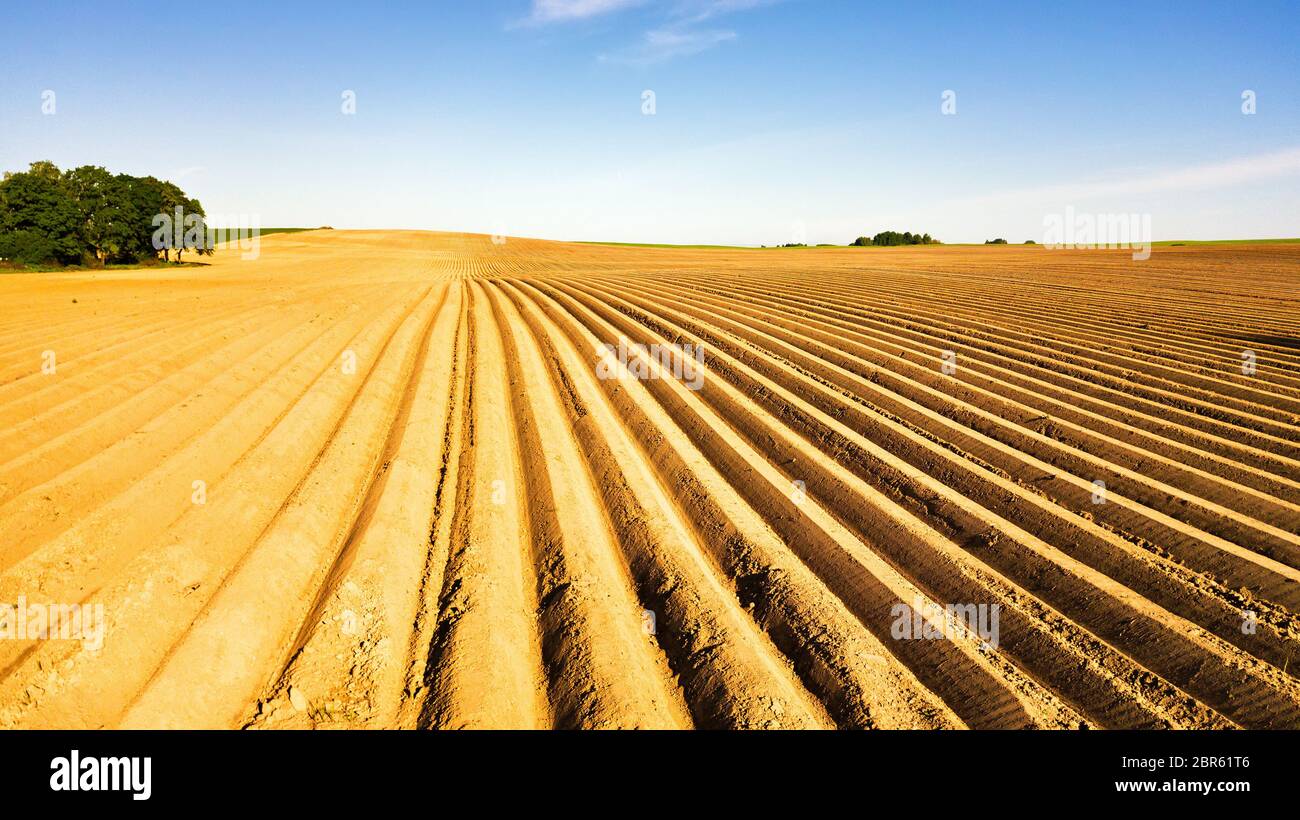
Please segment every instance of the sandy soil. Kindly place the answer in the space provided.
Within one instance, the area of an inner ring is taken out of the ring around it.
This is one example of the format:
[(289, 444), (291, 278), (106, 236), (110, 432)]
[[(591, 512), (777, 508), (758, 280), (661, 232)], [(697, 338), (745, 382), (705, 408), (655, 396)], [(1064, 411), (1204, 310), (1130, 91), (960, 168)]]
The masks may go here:
[[(731, 251), (617, 247), (415, 232), (313, 232), (266, 236), (256, 262), (225, 251), (202, 269), (0, 276), (0, 603), (103, 605), (103, 646), (75, 640), (0, 639), (0, 727), (529, 727), (1300, 728), (1300, 245), (1161, 247), (1144, 263), (1121, 251), (1050, 251), (1037, 247)], [(634, 364), (646, 345), (665, 345), (670, 365), (701, 346), (703, 367), (615, 379), (600, 345), (620, 343)], [(994, 640), (940, 619), (930, 609), (970, 605), (998, 615)], [(920, 602), (939, 636), (899, 635), (899, 606)]]

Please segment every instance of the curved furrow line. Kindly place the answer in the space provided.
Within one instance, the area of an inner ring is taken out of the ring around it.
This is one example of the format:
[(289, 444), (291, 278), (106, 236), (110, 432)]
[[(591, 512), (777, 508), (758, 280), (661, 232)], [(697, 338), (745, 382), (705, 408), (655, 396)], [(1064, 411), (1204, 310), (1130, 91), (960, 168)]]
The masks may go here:
[(407, 388), (384, 455), (356, 524), (333, 563), (289, 656), (287, 668), (256, 698), (255, 714), (245, 724), (257, 728), (369, 725), (378, 728), (401, 725), (404, 702), (420, 694), (409, 677), (410, 652), (423, 602), (421, 580), (430, 562), (436, 560), (431, 535), (442, 474), (432, 468), (434, 463), (447, 464), (457, 441), (444, 433), (457, 414), (460, 378), (464, 369), (464, 296), (460, 285), (451, 281), (435, 315), (432, 329), (417, 360), (423, 363)]
[[(0, 668), (13, 684), (0, 699), (0, 725), (57, 726), (115, 726), (126, 707), (217, 588), (222, 578), (264, 531), (300, 483), (385, 344), (416, 303), (396, 297), (377, 306), (375, 314), (361, 316), (357, 326), (338, 325), (316, 346), (323, 355), (304, 360), (295, 368), (307, 374), (310, 384), (265, 384), (267, 395), (224, 418), (194, 449), (189, 461), (135, 486), (117, 509), (104, 509), (79, 531), (70, 531), (0, 575), (0, 599), (11, 600), (21, 594), (34, 601), (97, 602), (104, 607), (106, 639), (99, 650), (56, 642), (40, 644), (8, 642), (0, 650)], [(214, 475), (202, 504), (188, 494), (195, 465), (212, 465), (228, 454), (234, 464)], [(346, 377), (336, 369), (340, 348), (355, 349), (361, 369)], [(237, 459), (221, 433), (250, 433), (252, 440)], [(152, 515), (130, 517), (125, 510), (149, 509)], [(98, 693), (92, 703), (84, 696), (87, 686)]]
[[(923, 323), (1014, 345), (1027, 342), (1042, 346), (1040, 339), (1048, 338), (1060, 344), (1077, 347), (1082, 355), (1096, 357), (1111, 364), (1127, 360), (1159, 370), (1168, 370), (1190, 378), (1204, 379), (1203, 367), (1211, 368), (1215, 381), (1240, 388), (1260, 390), (1260, 379), (1241, 375), (1241, 349), (1229, 350), (1182, 344), (1178, 338), (1146, 331), (1131, 332), (1121, 321), (1132, 321), (1131, 313), (1125, 314), (1117, 321), (1089, 322), (1072, 313), (1037, 311), (1024, 304), (1018, 305), (1014, 311), (1007, 307), (1007, 302), (965, 293), (960, 304), (951, 304), (941, 313), (923, 301), (895, 292), (882, 299), (851, 302), (859, 308), (871, 305), (873, 313), (915, 322), (921, 316)], [(1279, 379), (1266, 385), (1287, 392), (1279, 395), (1295, 398), (1300, 392), (1300, 378), (1281, 373), (1269, 374)], [(804, 289), (806, 293), (844, 295), (853, 291), (847, 288), (831, 290), (814, 285)], [(1200, 366), (1198, 370), (1191, 371), (1172, 366), (1169, 361), (1184, 365)], [(889, 311), (883, 304), (906, 306), (906, 310)], [(1110, 353), (1125, 344), (1129, 346), (1127, 353)], [(1174, 356), (1167, 348), (1184, 351), (1184, 355)], [(1154, 358), (1149, 360), (1137, 357), (1134, 353), (1143, 353)], [(965, 319), (966, 325), (955, 323), (953, 319)], [(989, 316), (999, 317), (1000, 322), (991, 322)], [(1062, 335), (1065, 329), (1073, 330), (1072, 335)], [(1278, 350), (1277, 355), (1286, 357), (1285, 350)], [(1189, 357), (1198, 355), (1205, 357), (1198, 360)]]
[[(961, 384), (961, 376), (936, 373), (943, 365), (938, 359), (925, 368), (899, 358), (890, 374), (863, 368), (855, 357), (844, 354), (856, 351), (858, 345), (842, 337), (822, 335), (804, 328), (802, 333), (782, 328), (726, 307), (712, 307), (726, 315), (729, 326), (753, 328), (765, 339), (774, 340), (824, 379), (837, 379), (823, 364), (829, 363), (853, 380), (853, 389), (870, 397), (872, 404), (904, 416), (920, 416), (933, 435), (964, 451), (973, 453), (1039, 491), (1065, 493), (1078, 505), (1092, 517), (1106, 518), (1118, 512), (1125, 517), (1113, 524), (1157, 542), (1188, 536), (1187, 523), (1292, 567), (1300, 566), (1300, 536), (1269, 522), (1295, 527), (1300, 521), (1295, 506), (1260, 496), (1245, 515), (1234, 515), (1224, 507), (1205, 498), (1195, 481), (1187, 490), (1129, 470), (1119, 475), (1129, 481), (1105, 484), (1105, 498), (1115, 506), (1097, 505), (1095, 480), (1118, 469), (1112, 462), (1084, 455), (1035, 430), (1019, 428), (977, 404), (990, 402), (987, 392)], [(1134, 506), (1113, 484), (1138, 490), (1139, 500), (1159, 508), (1158, 516), (1150, 507)], [(939, 391), (901, 373), (910, 372), (926, 382), (947, 388)], [(1071, 461), (1084, 464), (1075, 476), (1065, 472)], [(1013, 416), (1032, 417), (1032, 408), (1014, 408)], [(1004, 431), (998, 444), (998, 432), (1018, 428), (1009, 437)], [(993, 428), (993, 439), (978, 428)], [(1035, 458), (1040, 452), (1049, 462)], [(882, 382), (891, 390), (880, 390)]]
[[(1086, 429), (1058, 415), (1048, 415), (1045, 409), (1061, 410), (1061, 405), (1030, 406), (982, 388), (983, 380), (963, 374), (942, 375), (942, 361), (917, 364), (900, 357), (892, 361), (892, 371), (862, 366), (860, 359), (843, 354), (860, 350), (858, 343), (842, 335), (818, 330), (808, 319), (801, 323), (777, 319), (763, 322), (766, 331), (805, 350), (816, 350), (819, 357), (871, 381), (872, 403), (899, 412), (890, 394), (903, 396), (942, 416), (933, 423), (954, 430), (959, 424), (996, 439), (1018, 451), (1012, 457), (1028, 454), (1051, 463), (1050, 467), (1035, 466), (1024, 479), (1045, 491), (1055, 480), (1055, 468), (1065, 468), (1092, 480), (1103, 479), (1107, 487), (1172, 515), (1187, 517), (1198, 527), (1237, 540), (1243, 527), (1263, 527), (1266, 541), (1290, 550), (1296, 543), (1292, 530), (1300, 528), (1300, 506), (1268, 493)], [(747, 315), (725, 308), (726, 302), (712, 302), (742, 323), (755, 324)], [(1196, 505), (1199, 498), (1210, 503), (1202, 514)], [(1243, 513), (1245, 520), (1225, 517)], [(1142, 477), (1154, 480), (1149, 488)]]
[[(140, 366), (121, 368), (117, 377), (105, 380), (91, 380), (79, 385), (71, 380), (61, 383), (57, 392), (39, 399), (33, 398), (25, 407), (14, 403), (5, 411), (23, 419), (0, 432), (0, 465), (4, 465), (70, 431), (90, 424), (101, 415), (140, 395), (175, 372), (185, 370), (200, 361), (222, 362), (217, 356), (233, 348), (253, 333), (271, 339), (293, 320), (286, 316), (268, 324), (262, 317), (275, 315), (268, 311), (247, 315), (237, 315), (224, 323), (215, 323), (186, 344), (163, 356), (152, 351)], [(232, 367), (236, 362), (227, 359), (225, 364)]]
[[(1187, 294), (1197, 292), (1179, 284), (1173, 288), (1149, 276), (1143, 277), (1148, 288), (1144, 291), (1126, 291), (1115, 287), (1113, 282), (1096, 282), (1086, 285), (1051, 283), (1033, 280), (1051, 272), (1040, 266), (1032, 266), (1023, 271), (1021, 279), (992, 276), (988, 270), (936, 269), (892, 269), (887, 272), (895, 280), (906, 280), (910, 291), (953, 294), (963, 299), (987, 299), (990, 288), (1009, 297), (1016, 303), (1056, 311), (1063, 316), (1071, 313), (1058, 307), (1064, 301), (1091, 314), (1101, 315), (1108, 309), (1117, 320), (1137, 323), (1132, 312), (1136, 308), (1179, 330), (1204, 327), (1208, 322), (1217, 321), (1232, 325), (1240, 322), (1240, 313), (1225, 311), (1225, 296), (1235, 312), (1248, 307), (1254, 319), (1264, 324), (1274, 320), (1280, 328), (1288, 325), (1291, 305), (1277, 305), (1278, 313), (1260, 310), (1258, 302), (1242, 304), (1243, 293), (1219, 291), (1204, 299), (1189, 298)], [(1061, 273), (1078, 277), (1079, 268), (1061, 267)], [(850, 273), (843, 277), (855, 284), (861, 279)], [(1136, 277), (1127, 272), (1122, 276), (1126, 283)], [(1176, 275), (1185, 276), (1186, 270), (1180, 270)]]
[[(84, 367), (84, 359), (72, 359), (79, 365), (70, 375), (63, 365), (67, 364), (66, 336), (60, 335), (56, 349), (58, 367), (57, 378), (45, 378), (46, 383), (36, 387), (23, 383), (21, 395), (0, 405), (0, 411), (20, 415), (35, 412), (35, 408), (66, 401), (71, 396), (84, 396), (88, 389), (101, 387), (112, 382), (105, 379), (105, 374), (131, 373), (140, 370), (134, 363), (143, 362), (156, 363), (159, 355), (154, 345), (140, 344), (144, 337), (137, 337), (132, 347), (94, 367)], [(249, 323), (264, 315), (274, 315), (297, 311), (320, 311), (321, 303), (302, 303), (281, 298), (276, 300), (258, 300), (255, 307), (250, 309), (245, 297), (233, 298), (230, 308), (215, 313), (210, 312), (192, 321), (178, 324), (172, 316), (172, 322), (160, 325), (159, 331), (166, 336), (175, 336), (187, 341), (192, 337), (191, 328), (219, 328)], [(356, 302), (354, 298), (336, 289), (320, 293), (318, 298), (327, 306), (340, 302)], [(24, 373), (38, 372), (41, 361), (38, 350), (33, 350), (25, 355)], [(103, 343), (103, 332), (97, 331), (89, 335)], [(0, 387), (0, 396), (7, 395), (4, 388)]]
[[(1013, 369), (979, 362), (974, 366), (964, 357), (957, 357), (962, 380), (984, 379), (978, 383), (996, 392), (1029, 398), (1021, 400), (1050, 400), (1065, 408), (1077, 408), (1099, 424), (1110, 422), (1116, 417), (1126, 419), (1144, 434), (1173, 441), (1180, 445), (1223, 459), (1227, 459), (1269, 474), (1270, 479), (1294, 488), (1296, 498), (1300, 500), (1300, 461), (1279, 456), (1244, 443), (1177, 424), (1159, 416), (1148, 415), (1124, 406), (1092, 398), (1069, 389), (1062, 389), (1048, 381), (1023, 375)], [(908, 352), (915, 355), (919, 352), (863, 333), (853, 323), (832, 318), (826, 319), (797, 310), (790, 310), (800, 322), (819, 323), (846, 339), (851, 339), (861, 345), (860, 351), (872, 353), (860, 357), (878, 367), (884, 377), (895, 368), (906, 366)], [(943, 351), (932, 347), (920, 360), (933, 364)], [(773, 315), (769, 320), (776, 323), (793, 321)]]
[[(254, 361), (276, 366), (276, 353), (285, 349), (280, 342), (289, 343), (288, 357), (297, 353), (323, 334), (327, 328), (298, 324), (296, 320), (272, 322), (235, 337), (222, 346), (207, 346), (205, 355), (188, 363), (176, 362), (164, 365), (169, 376), (142, 374), (132, 390), (108, 405), (100, 408), (95, 401), (75, 402), (67, 424), (38, 424), (27, 434), (41, 442), (32, 441), (20, 454), (0, 465), (0, 503), (67, 472), (111, 449), (119, 442), (129, 442), (132, 448), (151, 454), (165, 448), (156, 432), (167, 428), (168, 421), (183, 417), (190, 431), (203, 430), (207, 419), (202, 415), (204, 395), (228, 389), (232, 379)], [(129, 471), (130, 461), (112, 461)], [(263, 371), (258, 368), (247, 370), (254, 378)], [(301, 347), (291, 347), (294, 339), (300, 340)], [(186, 435), (184, 425), (178, 434)]]
[[(963, 247), (778, 249), (635, 247), (433, 232), (320, 231), (268, 236), (256, 261), (223, 250), (201, 269), (0, 276), (0, 603), (46, 608), (102, 605), (102, 644), (0, 627), (1, 727), (490, 728), (1295, 728), (1300, 722), (1300, 245), (1162, 248), (1141, 264), (1125, 252)], [(42, 373), (43, 351), (56, 351), (58, 371)]]
[[(1016, 495), (1008, 496), (1005, 486), (985, 477), (989, 470), (1008, 478), (985, 459), (996, 457), (998, 450), (983, 447), (982, 458), (929, 434), (912, 422), (926, 411), (913, 403), (899, 403), (899, 415), (887, 411), (877, 403), (888, 400), (873, 392), (874, 384), (833, 366), (824, 366), (798, 348), (784, 345), (728, 322), (734, 331), (720, 335), (687, 318), (678, 320), (713, 345), (746, 362), (748, 366), (862, 434), (887, 451), (900, 455), (915, 467), (923, 469), (989, 509), (1008, 514), (1039, 535), (1114, 577), (1136, 587), (1149, 597), (1199, 623), (1205, 624), (1222, 637), (1285, 667), (1296, 648), (1286, 643), (1271, 649), (1267, 640), (1238, 630), (1244, 612), (1270, 608), (1267, 602), (1214, 581), (1212, 577), (1192, 573), (1166, 559), (1166, 547), (1134, 538), (1119, 539), (1085, 524), (1097, 520), (1097, 505), (1075, 511), (1077, 519), (1054, 508), (1035, 482), (1021, 482), (1016, 494), (1026, 503), (1016, 503)], [(1287, 601), (1294, 597), (1294, 581), (1259, 572), (1258, 565), (1228, 563), (1227, 567), (1239, 574), (1233, 579), (1257, 586), (1262, 578), (1278, 596)], [(1186, 549), (1193, 550), (1196, 565), (1213, 565), (1221, 573), (1226, 557), (1196, 538), (1184, 539)], [(1284, 633), (1297, 634), (1292, 617), (1280, 608), (1267, 619)], [(944, 459), (960, 468), (956, 472), (936, 469), (932, 443), (951, 451)], [(1211, 599), (1187, 610), (1190, 591)], [(871, 467), (865, 473), (879, 476), (880, 467)], [(855, 392), (872, 397), (873, 402), (864, 402)], [(894, 487), (901, 494), (908, 492), (904, 483)], [(890, 428), (890, 422), (903, 426), (902, 431)], [(1114, 500), (1108, 492), (1104, 499), (1107, 504)], [(1097, 488), (1085, 483), (1084, 487), (1095, 493)], [(767, 339), (766, 347), (754, 343)]]
[[(27, 306), (35, 318), (26, 322), (25, 327), (0, 331), (0, 338), (5, 342), (0, 348), (0, 373), (7, 374), (0, 386), (9, 384), (8, 374), (13, 368), (25, 375), (30, 371), (26, 363), (32, 355), (49, 346), (52, 328), (65, 328), (69, 322), (75, 322), (75, 331), (58, 334), (59, 346), (85, 354), (95, 352), (98, 348), (93, 346), (83, 350), (86, 339), (93, 344), (104, 344), (106, 331), (116, 330), (120, 333), (146, 333), (176, 323), (175, 311), (172, 307), (161, 308), (155, 305), (146, 310), (108, 314), (101, 319), (86, 319), (82, 310), (60, 312), (51, 310), (47, 299), (42, 299), (39, 304)], [(25, 363), (20, 366), (15, 364), (20, 361)]]
[(561, 401), (534, 340), (510, 301), (502, 302), (496, 283), (483, 287), (502, 337), (519, 456), (523, 470), (533, 557), (537, 575), (538, 619), (552, 707), (557, 725), (564, 728), (681, 728), (691, 725), (684, 702), (657, 644), (643, 631), (642, 612), (609, 521), (579, 447), (567, 423)]
[[(329, 359), (321, 360), (320, 339), (338, 339), (339, 346), (332, 349), (335, 363), (346, 348), (341, 343), (350, 331), (334, 331), (324, 324), (320, 329), (304, 325), (298, 333), (286, 334), (263, 350), (260, 363), (269, 368), (230, 372), (216, 379), (201, 396), (195, 395), (186, 406), (178, 404), (104, 450), (0, 504), (0, 568), (7, 567), (41, 543), (76, 534), (82, 523), (105, 517), (103, 511), (121, 510), (124, 504), (150, 503), (158, 486), (172, 487), (167, 497), (178, 505), (189, 499), (196, 479), (209, 485), (252, 444), (251, 438), (264, 433), (266, 428), (248, 425), (247, 419), (259, 419), (264, 407), (285, 408), (293, 403), (279, 391), (287, 389), (295, 396), (308, 389), (317, 375), (330, 366)], [(189, 477), (179, 473), (182, 464), (189, 464)], [(117, 524), (140, 524), (138, 520), (128, 519)], [(371, 317), (361, 314), (361, 325)], [(219, 450), (215, 458), (202, 457)]]
[(1294, 459), (1300, 456), (1300, 424), (1292, 413), (1268, 408), (1266, 417), (1247, 410), (1230, 410), (1225, 405), (1201, 400), (1168, 389), (1145, 387), (1127, 378), (1108, 376), (1096, 370), (1073, 364), (1053, 351), (1034, 353), (1000, 344), (982, 343), (966, 335), (956, 340), (939, 335), (930, 325), (902, 326), (870, 318), (867, 311), (858, 306), (827, 311), (851, 318), (857, 331), (902, 349), (935, 357), (948, 348), (956, 351), (966, 367), (998, 364), (1096, 399), (1104, 399), (1131, 408), (1159, 408), (1161, 412), (1173, 414), (1190, 425), (1231, 438), (1235, 436), (1245, 443), (1279, 450)]
[[(1184, 697), (1146, 671), (1139, 670), (1108, 647), (1091, 638), (978, 561), (971, 561), (953, 542), (932, 535), (923, 539), (905, 537), (916, 525), (901, 511), (883, 520), (870, 510), (891, 504), (883, 499), (900, 497), (896, 487), (882, 486), (883, 493), (874, 492), (861, 477), (849, 477), (838, 463), (846, 458), (844, 444), (831, 449), (835, 459), (822, 452), (824, 438), (810, 438), (811, 450), (785, 426), (791, 423), (789, 405), (776, 409), (783, 422), (757, 429), (747, 423), (741, 430), (772, 462), (800, 466), (788, 478), (801, 482), (811, 492), (815, 487), (838, 517), (895, 566), (900, 566), (938, 601), (970, 603), (996, 601), (1012, 624), (1002, 630), (1002, 646), (1040, 680), (1056, 685), (1072, 704), (1087, 714), (1105, 715), (1106, 725), (1131, 727), (1157, 725), (1214, 725), (1219, 719), (1202, 707), (1187, 711)], [(764, 423), (760, 416), (748, 411), (738, 391), (732, 400), (720, 403), (727, 420)], [(1117, 680), (1142, 680), (1146, 690), (1117, 691)], [(1089, 674), (1081, 680), (1073, 670), (1080, 666), (1089, 667)], [(706, 392), (707, 399), (718, 400), (718, 387)], [(878, 474), (882, 468), (876, 465), (867, 475)], [(625, 332), (636, 333), (634, 328), (626, 325)]]
[(424, 352), (434, 315), (446, 293), (445, 286), (437, 297), (429, 287), (390, 337), (376, 347), (375, 361), (351, 396), (303, 479), (254, 542), (222, 577), (201, 611), (188, 624), (182, 637), (170, 644), (165, 657), (125, 709), (120, 728), (227, 728), (237, 725), (267, 680), (280, 670), (328, 572), (352, 531), (374, 479), (419, 356)]
[[(0, 412), (20, 413), (34, 402), (46, 402), (70, 381), (74, 385), (100, 382), (104, 374), (120, 370), (138, 360), (146, 360), (153, 345), (179, 336), (183, 338), (194, 329), (206, 326), (213, 320), (239, 315), (247, 307), (234, 305), (228, 311), (215, 317), (202, 317), (183, 322), (167, 321), (146, 332), (127, 331), (106, 341), (102, 333), (94, 337), (102, 346), (81, 355), (68, 356), (63, 344), (46, 343), (33, 348), (25, 359), (22, 376), (0, 385)], [(55, 354), (55, 371), (52, 376), (42, 372), (43, 352), (47, 347)]]
[(502, 363), (502, 336), (476, 276), (468, 286), (468, 368), (465, 395), (465, 417), (448, 545), (448, 559), (438, 600), (426, 676), (427, 695), (418, 717), (419, 725), (437, 728), (550, 728), (554, 723), (536, 617), (538, 606), (524, 483), (510, 411), (510, 389)]
[[(795, 566), (803, 569), (807, 591), (797, 590), (795, 599), (810, 597), (811, 590), (822, 584), (876, 643), (874, 655), (901, 662), (920, 682), (940, 696), (970, 726), (1007, 727), (1070, 721), (1069, 713), (1026, 679), (1012, 675), (974, 641), (894, 641), (890, 633), (895, 604), (917, 600), (936, 603), (847, 531), (834, 515), (818, 505), (798, 503), (792, 480), (750, 446), (694, 392), (671, 379), (652, 379), (642, 382), (667, 417), (673, 419), (719, 476), (706, 484), (705, 498), (722, 493), (724, 483), (760, 521), (754, 533), (774, 533), (781, 538), (760, 561), (784, 560), (784, 574), (793, 575)], [(542, 289), (566, 304), (597, 338), (616, 339), (636, 330), (623, 324), (624, 318), (596, 300), (546, 286)], [(871, 499), (885, 517), (892, 504), (880, 496)], [(912, 524), (892, 518), (889, 523), (901, 535)], [(909, 534), (923, 540), (934, 537), (929, 531), (915, 531)]]
[(802, 685), (776, 649), (741, 608), (706, 557), (706, 549), (671, 499), (671, 487), (665, 487), (598, 385), (592, 371), (567, 336), (532, 298), (544, 297), (503, 286), (544, 348), (552, 379), (566, 386), (564, 411), (591, 470), (628, 565), (638, 596), (646, 609), (640, 613), (642, 625), (661, 646), (680, 681), (695, 724), (705, 728), (811, 728), (829, 725), (829, 717)]
[[(1034, 594), (1152, 670), (1180, 684), (1212, 706), (1245, 725), (1289, 725), (1300, 718), (1295, 682), (1257, 664), (1248, 677), (1239, 668), (1251, 659), (1234, 648), (1206, 639), (1202, 628), (1179, 619), (1025, 531), (1000, 518), (902, 461), (892, 466), (902, 469), (910, 480), (943, 497), (974, 522), (966, 527), (960, 547), (1024, 585)], [(882, 461), (890, 455), (862, 440), (854, 443)], [(898, 549), (899, 538), (892, 534), (886, 539), (871, 539), (883, 549)], [(770, 440), (776, 432), (789, 433), (771, 428), (750, 435), (755, 441)], [(743, 407), (737, 403), (729, 408), (728, 418), (734, 423), (743, 417)], [(774, 394), (779, 388), (770, 384), (759, 388), (757, 395)], [(718, 401), (723, 390), (708, 390), (705, 397)], [(783, 404), (799, 406), (797, 397), (786, 395)], [(921, 561), (897, 562), (915, 571)], [(605, 293), (605, 301), (613, 305), (622, 300)], [(717, 360), (720, 354), (715, 351), (711, 372), (719, 370)], [(746, 370), (737, 362), (728, 362), (738, 373)], [(661, 327), (661, 321), (645, 316), (643, 320)], [(1103, 593), (1106, 604), (1098, 604), (1098, 592)], [(989, 539), (990, 529), (999, 533), (999, 538)], [(669, 328), (668, 339), (681, 331)], [(840, 434), (852, 433), (841, 425)], [(771, 454), (779, 461), (784, 454)]]

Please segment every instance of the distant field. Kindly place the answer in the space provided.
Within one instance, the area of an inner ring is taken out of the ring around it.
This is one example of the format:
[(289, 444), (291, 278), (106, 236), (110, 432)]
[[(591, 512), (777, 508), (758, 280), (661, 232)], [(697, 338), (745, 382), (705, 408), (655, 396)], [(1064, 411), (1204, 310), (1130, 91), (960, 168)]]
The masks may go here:
[(260, 228), (260, 235), (266, 235), (280, 233), (291, 233), (311, 231), (316, 230), (321, 230), (318, 228), (287, 228), (282, 227), (278, 228)]
[(618, 242), (586, 241), (579, 241), (572, 244), (613, 246), (620, 247), (650, 248), (691, 249), (713, 249), (736, 250), (761, 250), (756, 246), (702, 245), (683, 245), (663, 243), (640, 243)]
[(796, 257), (739, 250), (621, 247), (428, 232), (325, 231), (264, 245), (255, 261), (220, 251), (201, 268), (0, 278), (0, 601), (102, 603), (109, 625), (101, 647), (65, 640), (0, 639), (0, 728), (562, 727), (851, 728), (1300, 728), (1300, 245), (1247, 242), (1158, 249), (1143, 263), (1126, 251), (910, 246), (876, 254), (846, 247)]
[[(964, 243), (937, 243), (929, 245), (867, 246), (860, 247), (848, 245), (823, 244), (801, 247), (784, 248), (777, 246), (759, 247), (755, 246), (707, 245), (682, 245), (662, 243), (642, 243), (587, 241), (580, 241), (572, 244), (601, 245), (623, 247), (683, 249), (740, 250), (806, 250), (853, 247), (857, 250), (878, 250), (891, 248), (944, 247), (978, 247), (1001, 248), (1026, 245), (1022, 242), (1010, 242), (1006, 244)], [(1300, 238), (1279, 238), (1275, 239), (1187, 240), (1165, 240), (1152, 242), (1152, 247), (1164, 247), (1186, 245), (1280, 244), (1300, 243)], [(1042, 247), (1040, 242), (1036, 247)]]
[(1221, 245), (1264, 244), (1279, 244), (1300, 243), (1300, 238), (1274, 238), (1272, 239), (1247, 239), (1225, 240), (1168, 240), (1153, 242), (1152, 245), (1158, 247), (1180, 245)]
[[(320, 230), (319, 228), (286, 228), (282, 227), (276, 228), (266, 228), (264, 227), (259, 229), (259, 235), (263, 236), (281, 233), (293, 233)], [(217, 229), (218, 235), (221, 235), (227, 232), (227, 229)]]

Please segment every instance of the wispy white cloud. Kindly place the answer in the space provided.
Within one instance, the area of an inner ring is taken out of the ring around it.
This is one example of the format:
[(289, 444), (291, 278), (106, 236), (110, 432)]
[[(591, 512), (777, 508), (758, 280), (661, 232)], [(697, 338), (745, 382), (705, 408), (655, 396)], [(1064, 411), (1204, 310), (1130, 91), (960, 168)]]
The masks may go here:
[(1171, 192), (1231, 187), (1300, 172), (1300, 147), (1285, 150), (1110, 180), (1070, 183), (1008, 191), (959, 200), (966, 205), (1004, 205), (1071, 202), (1104, 198), (1136, 197)]
[(724, 15), (776, 4), (783, 0), (678, 0), (673, 10), (673, 15), (689, 23), (697, 23), (716, 17)]
[(533, 0), (531, 14), (526, 22), (541, 24), (580, 20), (604, 15), (643, 4), (646, 0)]
[[(581, 20), (605, 15), (653, 2), (653, 0), (532, 0), (531, 12), (526, 22), (541, 24)], [(719, 16), (774, 4), (783, 0), (660, 0), (659, 4), (667, 8), (666, 14), (680, 22), (695, 23)]]
[(701, 23), (724, 16), (779, 3), (785, 0), (532, 0), (531, 14), (516, 25), (535, 26), (580, 21), (613, 14), (637, 6), (654, 5), (663, 20), (661, 24), (644, 32), (639, 42), (617, 51), (600, 55), (599, 59), (604, 62), (638, 65), (647, 65), (696, 54), (737, 38), (736, 31), (720, 28), (701, 28)]
[(602, 61), (636, 65), (648, 65), (676, 58), (700, 53), (722, 43), (736, 39), (736, 32), (728, 30), (708, 30), (664, 28), (647, 31), (644, 35), (641, 43), (616, 53), (600, 56)]

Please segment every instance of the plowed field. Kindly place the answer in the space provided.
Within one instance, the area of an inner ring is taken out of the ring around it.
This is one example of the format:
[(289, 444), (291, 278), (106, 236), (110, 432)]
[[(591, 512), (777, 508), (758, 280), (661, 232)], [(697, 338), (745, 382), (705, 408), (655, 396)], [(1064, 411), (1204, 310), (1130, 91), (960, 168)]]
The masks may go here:
[[(616, 247), (451, 234), (326, 231), (265, 236), (256, 262), (220, 250), (211, 265), (183, 269), (0, 276), (0, 603), (103, 605), (103, 645), (68, 639), (0, 639), (0, 727), (728, 727), (1017, 728), (1300, 727), (1300, 244), (1163, 247), (1142, 263), (1125, 251), (1050, 251), (1039, 247), (728, 250)], [(993, 618), (990, 636), (951, 616), (961, 607)]]

